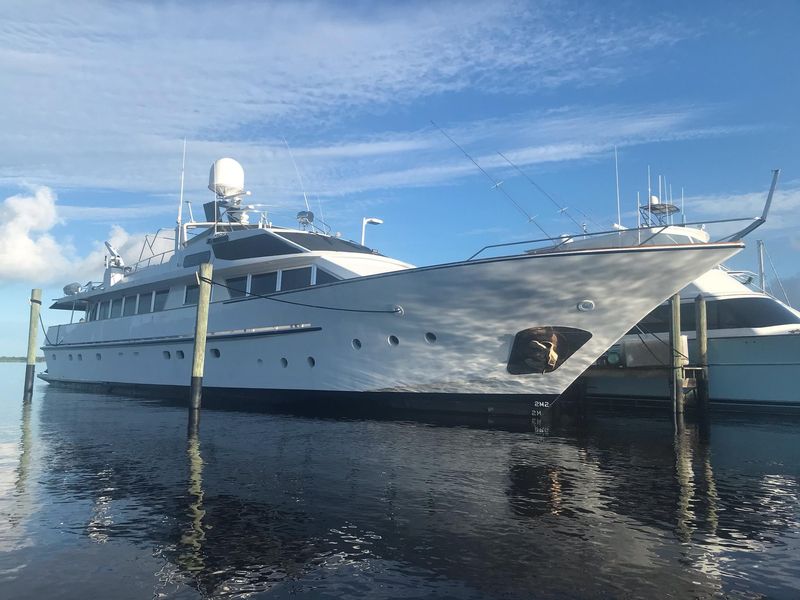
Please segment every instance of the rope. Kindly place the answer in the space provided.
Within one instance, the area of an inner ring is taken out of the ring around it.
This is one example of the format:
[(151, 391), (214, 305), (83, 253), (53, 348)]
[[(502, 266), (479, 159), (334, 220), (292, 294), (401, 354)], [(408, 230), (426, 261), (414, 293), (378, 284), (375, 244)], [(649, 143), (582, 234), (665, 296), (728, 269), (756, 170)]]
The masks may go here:
[[(255, 298), (263, 299), (286, 304), (317, 309), (345, 312), (378, 314), (403, 314), (403, 308), (398, 306), (392, 309), (387, 310), (373, 309), (359, 309), (335, 307), (305, 303), (278, 298), (271, 296), (256, 294), (249, 292), (245, 292), (246, 295)], [(219, 282), (214, 281), (198, 275), (198, 280), (230, 290), (232, 289), (237, 292), (242, 292), (242, 289), (234, 288)]]
[[(46, 330), (42, 320), (41, 313), (39, 313), (38, 316), (39, 321), (46, 341), (47, 345), (51, 346), (53, 345), (48, 338)], [(41, 302), (38, 303), (41, 304)]]
[[(659, 342), (673, 350), (668, 342), (665, 341), (655, 333), (650, 333), (646, 332), (637, 324), (635, 327), (637, 330), (636, 334), (649, 352), (658, 362), (664, 366), (668, 366), (664, 362), (660, 360), (650, 348), (646, 340), (642, 336), (642, 334), (653, 336)], [(677, 349), (674, 349), (674, 353), (688, 361), (689, 357)]]
[(764, 246), (764, 251), (768, 259), (776, 279), (783, 293), (787, 305), (791, 307), (791, 304), (785, 289), (783, 285), (776, 269), (770, 255)]

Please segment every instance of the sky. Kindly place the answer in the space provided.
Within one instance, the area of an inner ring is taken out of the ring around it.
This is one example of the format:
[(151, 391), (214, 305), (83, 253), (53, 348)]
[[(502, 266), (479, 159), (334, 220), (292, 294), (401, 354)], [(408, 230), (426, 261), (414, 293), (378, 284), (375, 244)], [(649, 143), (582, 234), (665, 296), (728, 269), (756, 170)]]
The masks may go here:
[[(756, 270), (755, 239), (765, 239), (771, 285), (780, 292), (775, 272), (795, 304), (800, 304), (800, 135), (797, 25), (800, 21), (800, 2), (780, 2), (456, 2), (136, 2), (4, 0), (0, 10), (0, 355), (24, 355), (29, 289), (43, 286), (46, 300), (60, 296), (63, 284), (101, 279), (105, 240), (111, 240), (129, 261), (138, 258), (144, 234), (174, 226), (179, 199), (183, 139), (187, 140), (185, 195), (197, 215), (209, 199), (208, 170), (214, 160), (228, 155), (242, 163), (252, 202), (265, 205), (274, 224), (293, 225), (306, 191), (312, 210), (345, 238), (359, 240), (362, 217), (380, 217), (385, 223), (368, 228), (367, 243), (383, 253), (419, 265), (461, 260), (488, 244), (576, 233), (584, 223), (589, 231), (608, 230), (617, 220), (614, 147), (618, 155), (622, 225), (636, 225), (637, 194), (647, 197), (647, 169), (666, 178), (677, 204), (682, 191), (688, 221), (758, 216), (775, 167), (783, 170), (770, 217), (730, 266)], [(47, 325), (70, 319), (63, 311), (43, 311)], [(477, 168), (447, 136), (464, 149), (486, 173)]]

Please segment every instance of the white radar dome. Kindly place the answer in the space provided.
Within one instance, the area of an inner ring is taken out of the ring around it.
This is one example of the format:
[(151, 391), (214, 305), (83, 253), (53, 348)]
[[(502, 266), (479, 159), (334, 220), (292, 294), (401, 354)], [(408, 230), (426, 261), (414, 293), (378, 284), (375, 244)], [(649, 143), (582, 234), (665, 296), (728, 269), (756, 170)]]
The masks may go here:
[(653, 204), (659, 204), (660, 202), (659, 198), (655, 195), (651, 195), (650, 199), (650, 203)]
[(242, 166), (235, 160), (231, 158), (222, 158), (215, 161), (210, 169), (209, 182), (208, 188), (220, 197), (233, 197), (241, 195), (245, 193), (244, 186), (244, 171)]

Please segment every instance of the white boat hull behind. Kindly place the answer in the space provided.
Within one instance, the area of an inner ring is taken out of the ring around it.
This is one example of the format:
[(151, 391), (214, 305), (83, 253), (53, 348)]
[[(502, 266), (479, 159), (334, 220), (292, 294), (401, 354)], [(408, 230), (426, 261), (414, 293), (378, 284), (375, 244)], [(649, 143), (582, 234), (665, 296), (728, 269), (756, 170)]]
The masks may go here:
[[(794, 408), (800, 409), (800, 388), (797, 383), (800, 372), (800, 330), (795, 326), (778, 326), (749, 330), (708, 331), (709, 389), (710, 403), (729, 407)], [(671, 398), (668, 377), (637, 377), (634, 369), (628, 371), (627, 376), (609, 376), (608, 372), (590, 369), (586, 375), (586, 393), (594, 397), (667, 400)], [(694, 334), (689, 333), (689, 363), (697, 364), (696, 348)], [(623, 368), (615, 375), (625, 375)], [(653, 336), (642, 336), (646, 339)]]
[[(557, 397), (597, 358), (654, 307), (701, 274), (741, 249), (740, 243), (594, 250), (510, 257), (412, 269), (340, 281), (261, 298), (255, 297), (211, 303), (204, 384), (209, 389), (241, 391), (448, 394), (498, 394), (551, 399)], [(46, 381), (85, 384), (189, 388), (196, 307), (191, 306), (156, 313), (51, 327), (47, 332), (51, 344), (44, 347), (47, 363)], [(569, 327), (589, 332), (592, 336), (555, 370), (548, 373), (511, 374), (508, 370), (509, 357), (517, 332), (539, 326)], [(578, 310), (578, 305), (588, 299), (594, 304), (591, 310)]]

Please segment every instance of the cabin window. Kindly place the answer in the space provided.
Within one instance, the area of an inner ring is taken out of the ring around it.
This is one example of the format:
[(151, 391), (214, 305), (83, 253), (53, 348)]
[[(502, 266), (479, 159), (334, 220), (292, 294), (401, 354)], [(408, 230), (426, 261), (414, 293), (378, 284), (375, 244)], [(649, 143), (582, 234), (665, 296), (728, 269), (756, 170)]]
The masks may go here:
[(134, 295), (124, 297), (123, 316), (130, 316), (136, 314), (136, 305), (137, 297), (138, 296)]
[(339, 238), (311, 233), (291, 232), (282, 232), (277, 235), (302, 246), (307, 249), (313, 251), (325, 251), (348, 252), (373, 254), (372, 250), (356, 243), (344, 240)]
[(94, 318), (96, 307), (96, 306), (92, 304), (88, 304), (90, 305), (87, 305), (86, 314), (86, 321), (92, 321)]
[(303, 251), (275, 236), (267, 233), (259, 233), (259, 234), (235, 240), (226, 240), (212, 243), (213, 252), (216, 258), (228, 260), (236, 260), (266, 256), (273, 256), (289, 254), (296, 254)]
[(338, 278), (324, 270), (317, 268), (316, 271), (316, 284), (322, 284), (331, 283), (339, 280)]
[[(706, 301), (708, 330), (744, 328), (754, 328), (788, 324), (799, 324), (800, 320), (795, 314), (775, 300), (762, 298), (731, 298)], [(644, 318), (638, 326), (646, 333), (665, 333), (669, 331), (671, 309), (669, 305), (661, 305)], [(696, 329), (694, 303), (681, 303), (681, 331), (692, 331)], [(640, 330), (635, 327), (628, 334), (636, 334)]]
[(122, 308), (123, 298), (116, 298), (111, 301), (111, 312), (110, 317), (113, 318), (120, 317), (122, 314)]
[(301, 288), (311, 285), (311, 266), (297, 269), (283, 270), (281, 276), (281, 290), (283, 291)]
[(250, 294), (263, 295), (274, 293), (276, 291), (277, 283), (277, 272), (262, 274), (252, 275), (251, 280), (251, 285)]
[(168, 295), (169, 297), (169, 290), (159, 290), (155, 292), (153, 306), (153, 312), (156, 312), (164, 310), (166, 306)]
[(98, 320), (102, 320), (107, 319), (110, 307), (110, 301), (102, 301), (98, 306)]
[(145, 314), (151, 312), (152, 306), (152, 300), (153, 292), (149, 292), (145, 293), (139, 294), (139, 299), (137, 309), (137, 314)]
[(247, 292), (247, 276), (240, 277), (230, 278), (226, 280), (226, 285), (228, 288), (230, 298), (237, 298), (244, 297)]
[(769, 298), (732, 298), (716, 301), (715, 327), (711, 327), (711, 311), (707, 309), (709, 320), (709, 328), (719, 329), (730, 328), (753, 328), (800, 323), (800, 318), (780, 303)]
[(184, 300), (184, 305), (194, 305), (198, 303), (199, 297), (199, 286), (196, 284), (186, 285)]

